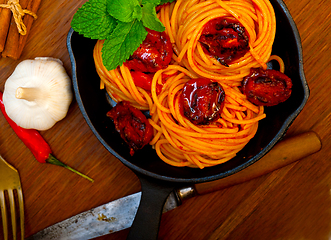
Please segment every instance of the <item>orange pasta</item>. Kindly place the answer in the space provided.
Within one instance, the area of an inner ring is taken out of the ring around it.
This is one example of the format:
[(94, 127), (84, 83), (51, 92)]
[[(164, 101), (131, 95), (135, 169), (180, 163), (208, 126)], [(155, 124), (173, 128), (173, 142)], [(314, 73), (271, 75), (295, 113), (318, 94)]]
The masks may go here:
[[(159, 14), (161, 20), (166, 27), (166, 30), (171, 40), (174, 45), (174, 49), (178, 63), (193, 71), (200, 76), (221, 81), (232, 86), (239, 86), (243, 77), (247, 75), (251, 67), (261, 67), (265, 68), (271, 53), (275, 35), (276, 24), (274, 11), (271, 4), (268, 0), (232, 0), (228, 1), (216, 0), (208, 0), (204, 1), (198, 0), (187, 1), (183, 0), (178, 0), (173, 6), (169, 5), (165, 6), (170, 10), (163, 10)], [(233, 19), (241, 23), (245, 28), (249, 36), (249, 52), (241, 58), (233, 62), (226, 68), (214, 58), (207, 55), (203, 52), (199, 40), (203, 28), (209, 21), (220, 17), (229, 19)]]
[[(204, 167), (216, 165), (226, 161), (234, 157), (246, 144), (255, 134), (258, 126), (258, 121), (265, 117), (263, 111), (263, 107), (258, 107), (248, 102), (245, 107), (241, 104), (247, 101), (245, 96), (236, 88), (229, 87), (224, 84), (224, 88), (226, 93), (224, 111), (220, 120), (213, 124), (201, 126), (196, 126), (189, 121), (180, 113), (179, 106), (179, 97), (181, 93), (183, 83), (190, 79), (181, 71), (186, 69), (172, 65), (167, 68), (156, 74), (153, 80), (152, 86), (170, 71), (177, 68), (177, 76), (181, 76), (181, 78), (174, 77), (167, 79), (167, 84), (162, 90), (161, 94), (157, 95), (152, 89), (152, 94), (153, 102), (157, 107), (150, 110), (151, 117), (150, 121), (155, 130), (155, 136), (151, 143), (153, 144), (160, 158), (169, 164), (176, 166)], [(180, 152), (180, 155), (173, 156), (173, 152)], [(224, 112), (233, 112), (229, 116)]]
[(95, 62), (96, 70), (101, 80), (104, 84), (106, 88), (107, 92), (115, 102), (126, 101), (130, 101), (131, 105), (139, 109), (144, 110), (148, 110), (151, 105), (152, 105), (152, 101), (148, 93), (143, 89), (136, 87), (128, 70), (125, 66), (119, 67), (114, 70), (108, 71), (102, 62), (101, 52), (104, 41), (99, 40), (96, 44), (93, 53), (94, 60)]
[[(275, 60), (280, 64), (280, 71), (284, 72), (284, 64), (278, 56), (271, 56), (272, 47), (274, 40), (276, 27), (274, 10), (268, 0), (178, 0), (172, 3), (164, 5), (158, 13), (159, 18), (166, 28), (167, 33), (173, 45), (174, 54), (172, 63), (165, 69), (157, 71), (154, 75), (150, 92), (135, 86), (130, 71), (124, 64), (116, 69), (108, 71), (102, 63), (101, 52), (103, 41), (98, 41), (94, 50), (94, 57), (96, 68), (102, 83), (111, 97), (115, 102), (128, 101), (135, 107), (142, 110), (149, 110), (151, 118), (149, 120), (154, 129), (154, 137), (150, 143), (162, 161), (174, 166), (202, 168), (224, 163), (234, 157), (254, 136), (258, 128), (259, 121), (266, 117), (263, 107), (252, 104), (240, 90), (242, 79), (249, 74), (251, 68), (261, 67), (266, 68), (268, 61)], [(207, 125), (194, 125), (181, 113), (179, 100), (185, 83), (191, 78), (208, 78), (220, 84), (225, 92), (224, 107), (220, 117), (217, 121)], [(245, 28), (249, 38), (249, 48), (247, 53), (227, 66), (205, 53), (199, 39), (206, 23), (220, 17), (237, 21)], [(161, 92), (156, 91), (158, 83), (163, 85)]]

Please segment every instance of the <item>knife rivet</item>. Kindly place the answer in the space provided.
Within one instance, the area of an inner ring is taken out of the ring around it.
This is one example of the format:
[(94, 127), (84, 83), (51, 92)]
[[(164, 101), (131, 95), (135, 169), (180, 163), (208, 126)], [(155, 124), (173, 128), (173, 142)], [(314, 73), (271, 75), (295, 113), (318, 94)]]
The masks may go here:
[(181, 204), (184, 201), (197, 195), (196, 192), (196, 190), (192, 187), (186, 187), (184, 188), (178, 189), (176, 192), (177, 197)]

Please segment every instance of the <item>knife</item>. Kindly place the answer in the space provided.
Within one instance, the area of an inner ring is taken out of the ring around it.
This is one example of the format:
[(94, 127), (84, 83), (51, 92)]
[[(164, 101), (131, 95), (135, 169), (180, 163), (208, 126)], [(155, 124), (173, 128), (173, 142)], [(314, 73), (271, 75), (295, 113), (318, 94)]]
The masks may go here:
[[(315, 132), (310, 131), (290, 138), (284, 139), (274, 146), (265, 156), (255, 163), (235, 174), (221, 179), (210, 182), (197, 184), (193, 186), (176, 190), (169, 195), (163, 209), (163, 213), (169, 211), (182, 204), (185, 200), (193, 197), (199, 195), (222, 189), (251, 180), (288, 165), (302, 158), (310, 155), (320, 150), (322, 146), (321, 140)], [(105, 235), (131, 227), (138, 208), (141, 196), (141, 191), (134, 194), (115, 200), (72, 217), (47, 228), (26, 239), (29, 240), (41, 240), (45, 239), (50, 240), (82, 240), (89, 239)]]

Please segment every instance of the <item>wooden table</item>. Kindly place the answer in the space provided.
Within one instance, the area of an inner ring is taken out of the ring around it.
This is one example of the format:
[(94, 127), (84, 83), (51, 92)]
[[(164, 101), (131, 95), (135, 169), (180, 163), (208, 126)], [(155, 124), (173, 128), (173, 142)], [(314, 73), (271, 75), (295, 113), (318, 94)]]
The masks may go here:
[[(330, 78), (331, 68), (331, 6), (328, 0), (285, 0), (299, 30), (302, 40), (305, 72), (311, 92), (308, 103), (290, 128), (287, 135), (292, 135), (310, 130), (317, 132), (322, 139), (323, 147), (321, 151), (296, 163), (251, 181), (189, 200), (178, 208), (163, 215), (158, 239), (301, 239), (329, 239), (331, 230), (331, 200), (330, 196), (331, 174), (331, 147), (329, 139), (331, 132), (331, 82)], [(55, 156), (72, 167), (94, 178), (95, 182), (91, 183), (65, 169), (55, 166), (38, 163), (30, 152), (18, 138), (0, 114), (0, 153), (5, 159), (19, 170), (24, 194), (26, 219), (25, 224), (27, 237), (55, 223), (92, 208), (140, 190), (140, 185), (137, 177), (101, 145), (87, 125), (75, 101), (74, 100), (66, 118), (47, 131), (40, 132), (51, 146)], [(73, 14), (86, 1), (44, 0), (38, 12), (38, 19), (33, 25), (26, 47), (20, 60), (0, 59), (0, 90), (3, 91), (4, 83), (21, 60), (44, 56), (49, 56), (61, 59), (67, 71), (71, 75), (71, 67), (66, 46), (66, 38)], [(125, 239), (129, 230), (125, 230), (97, 239)]]

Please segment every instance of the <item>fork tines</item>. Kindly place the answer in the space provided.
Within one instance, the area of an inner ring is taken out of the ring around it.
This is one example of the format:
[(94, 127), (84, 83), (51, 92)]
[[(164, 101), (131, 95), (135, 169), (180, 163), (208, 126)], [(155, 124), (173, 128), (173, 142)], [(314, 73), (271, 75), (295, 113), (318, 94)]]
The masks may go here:
[[(6, 240), (10, 237), (15, 240), (19, 234), (22, 240), (24, 239), (24, 213), (23, 194), (19, 175), (18, 171), (4, 160), (0, 154), (0, 210), (1, 214), (0, 217), (0, 221), (2, 221), (2, 231), (4, 236), (4, 240)], [(1, 234), (1, 223), (0, 225), (0, 236)], [(20, 229), (16, 228), (19, 224)]]
[[(20, 231), (21, 239), (24, 239), (24, 220), (23, 201), (23, 197), (22, 190), (20, 189), (16, 189), (14, 190), (10, 189), (6, 191), (0, 191), (0, 199), (1, 215), (3, 224), (3, 228), (4, 240), (8, 239), (9, 233), (8, 219), (11, 218), (11, 224), (12, 232), (11, 232), (13, 239), (16, 239), (18, 230), (17, 229), (17, 220), (19, 220), (20, 222)], [(18, 216), (19, 219), (17, 219), (16, 210), (18, 208), (20, 212)], [(10, 215), (6, 213), (10, 208)], [(9, 201), (9, 206), (5, 203)]]

